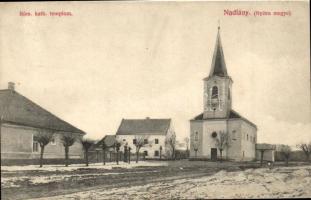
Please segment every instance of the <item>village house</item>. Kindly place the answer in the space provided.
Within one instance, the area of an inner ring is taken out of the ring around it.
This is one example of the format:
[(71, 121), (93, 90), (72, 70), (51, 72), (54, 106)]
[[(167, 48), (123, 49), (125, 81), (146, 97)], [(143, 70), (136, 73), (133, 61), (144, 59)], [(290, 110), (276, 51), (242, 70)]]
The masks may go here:
[(233, 110), (232, 109), (232, 85), (233, 81), (227, 72), (223, 50), (220, 37), (220, 27), (218, 27), (218, 31), (216, 43), (212, 60), (211, 70), (209, 76), (204, 79), (204, 89), (203, 96), (204, 108), (202, 113), (190, 120), (190, 158), (195, 158), (216, 160), (220, 158), (220, 153), (222, 153), (222, 157), (225, 159), (240, 161), (248, 161), (256, 159), (256, 149), (255, 145), (257, 140), (257, 129), (256, 125)]
[[(106, 160), (107, 161), (111, 161), (115, 159), (115, 155), (116, 151), (115, 149), (116, 139), (116, 135), (105, 135), (102, 139), (98, 141), (93, 144), (89, 151), (93, 158), (98, 162), (103, 162), (103, 161), (104, 156)], [(105, 152), (105, 156), (104, 155), (104, 150)], [(104, 144), (104, 149), (103, 147)]]
[(72, 134), (77, 137), (77, 141), (70, 147), (69, 154), (69, 158), (83, 158), (83, 151), (82, 146), (79, 140), (85, 133), (81, 130), (62, 120), (24, 96), (15, 91), (15, 84), (10, 81), (8, 89), (0, 90), (0, 115), (1, 119), (0, 123), (1, 143), (1, 159), (27, 159), (38, 158), (40, 155), (40, 146), (36, 140), (36, 136), (39, 132), (46, 131), (53, 134), (53, 140), (45, 147), (44, 158), (64, 158), (64, 148), (61, 142), (61, 136), (64, 134)]
[(263, 161), (274, 162), (275, 160), (276, 145), (269, 144), (265, 143), (262, 143), (258, 144), (257, 142), (256, 147), (256, 160), (259, 160), (259, 162), (262, 158)]
[(171, 146), (167, 141), (171, 138), (175, 136), (175, 134), (172, 123), (172, 119), (152, 119), (147, 117), (146, 119), (122, 119), (121, 123), (116, 133), (116, 140), (121, 143), (121, 151), (125, 145), (131, 148), (133, 153), (137, 150), (135, 145), (139, 140), (143, 140), (143, 146), (139, 152), (144, 154), (145, 158), (156, 158), (156, 159), (160, 158), (160, 153), (162, 158), (168, 158), (172, 156), (173, 150)]

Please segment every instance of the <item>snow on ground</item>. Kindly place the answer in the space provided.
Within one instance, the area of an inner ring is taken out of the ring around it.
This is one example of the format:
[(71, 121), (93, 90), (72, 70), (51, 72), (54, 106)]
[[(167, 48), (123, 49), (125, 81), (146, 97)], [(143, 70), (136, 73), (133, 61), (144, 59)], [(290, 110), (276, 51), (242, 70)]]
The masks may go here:
[(140, 186), (125, 187), (110, 189), (99, 189), (74, 193), (66, 195), (51, 197), (46, 197), (41, 199), (53, 200), (76, 199), (74, 200), (89, 199), (94, 199), (98, 200), (105, 199), (182, 199), (209, 198), (277, 198), (300, 197), (311, 197), (311, 166), (305, 166), (301, 167), (294, 167), (267, 169), (268, 168), (250, 169), (244, 171), (228, 172), (223, 170), (211, 176), (189, 179), (181, 179), (169, 182), (162, 182), (152, 183)]
[(90, 164), (87, 168), (85, 164), (72, 164), (67, 167), (63, 165), (45, 165), (41, 168), (37, 165), (17, 166), (1, 166), (1, 172), (4, 171), (11, 171), (9, 172), (18, 171), (29, 171), (33, 170), (48, 171), (71, 171), (83, 168), (94, 169), (107, 169), (109, 170), (113, 168), (125, 168), (127, 169), (136, 167), (157, 166), (168, 166), (167, 162), (162, 162), (164, 161), (158, 162), (139, 161), (138, 163), (134, 162), (128, 163), (120, 162), (119, 165), (110, 162), (105, 165), (101, 164), (103, 163), (98, 163)]
[[(98, 173), (87, 173), (89, 174), (69, 175), (62, 175), (64, 174), (56, 175), (49, 175), (33, 176), (35, 175), (30, 176), (26, 176), (8, 177), (2, 177), (1, 180), (1, 187), (4, 188), (15, 187), (19, 187), (22, 185), (18, 184), (27, 181), (31, 184), (40, 184), (54, 182), (59, 182), (72, 178), (81, 180), (83, 179), (87, 179), (90, 177), (98, 176), (99, 174)], [(100, 175), (103, 176), (113, 175), (126, 174), (133, 174), (133, 173), (137, 174), (142, 173), (150, 173), (157, 172), (156, 170), (153, 170), (149, 171), (144, 171), (138, 172), (140, 171), (128, 172), (122, 172), (102, 173)]]
[[(72, 171), (80, 169), (103, 169), (110, 170), (114, 168), (121, 168), (128, 169), (137, 167), (158, 166), (167, 166), (167, 162), (153, 162), (141, 161), (137, 163), (133, 162), (129, 164), (128, 163), (120, 162), (118, 166), (116, 163), (107, 163), (104, 165), (101, 163), (91, 164), (87, 167), (83, 164), (74, 164), (67, 167), (60, 165), (46, 165), (41, 168), (37, 165), (19, 166), (1, 166), (1, 173), (11, 173), (27, 171), (48, 171), (53, 172), (68, 171)], [(37, 176), (35, 175), (21, 176), (17, 176), (1, 177), (1, 187), (5, 188), (14, 187), (20, 187), (23, 183), (27, 182), (30, 184), (38, 184), (54, 182), (59, 182), (71, 178), (75, 178), (80, 180), (84, 178), (88, 178), (89, 177), (98, 175), (99, 174), (89, 173), (87, 174), (80, 174), (74, 175), (70, 174), (68, 175), (60, 174), (46, 175), (42, 174)], [(139, 172), (110, 172), (108, 173), (101, 173), (101, 175), (115, 175), (120, 174), (141, 173)], [(146, 172), (140, 172), (145, 174)], [(156, 171), (150, 171), (151, 173)]]

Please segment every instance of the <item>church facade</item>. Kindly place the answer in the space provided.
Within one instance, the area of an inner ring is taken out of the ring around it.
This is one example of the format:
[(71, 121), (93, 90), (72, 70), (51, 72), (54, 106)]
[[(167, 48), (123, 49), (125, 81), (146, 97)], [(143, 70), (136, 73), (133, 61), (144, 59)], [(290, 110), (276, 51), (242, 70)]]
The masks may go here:
[(220, 35), (220, 28), (218, 28), (217, 38), (213, 56), (211, 68), (209, 76), (204, 79), (204, 88), (203, 101), (204, 107), (202, 113), (190, 120), (190, 159), (206, 159), (217, 160), (221, 158), (223, 159), (239, 161), (249, 161), (255, 159), (257, 136), (257, 129), (256, 125), (240, 115), (232, 109), (232, 85), (233, 81), (227, 72)]

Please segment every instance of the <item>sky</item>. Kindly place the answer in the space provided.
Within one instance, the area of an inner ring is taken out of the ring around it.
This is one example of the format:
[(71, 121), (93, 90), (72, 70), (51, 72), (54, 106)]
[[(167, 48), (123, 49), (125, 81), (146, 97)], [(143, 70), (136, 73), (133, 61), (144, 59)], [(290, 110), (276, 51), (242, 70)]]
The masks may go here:
[[(308, 2), (181, 2), (68, 2), (18, 3), (0, 3), (0, 88), (5, 89), (9, 81), (15, 82), (17, 91), (54, 114), (86, 132), (88, 138), (99, 139), (108, 134), (115, 134), (122, 119), (159, 118), (171, 118), (177, 135), (177, 139), (181, 141), (189, 136), (190, 128), (189, 120), (203, 111), (203, 78), (209, 74), (217, 32), (217, 26), (220, 21), (221, 37), (227, 70), (233, 81), (232, 95), (233, 109), (257, 125), (258, 129), (258, 142), (294, 145), (302, 141), (311, 141), (310, 70), (310, 44), (309, 7)], [(226, 9), (232, 10), (267, 11), (290, 11), (291, 16), (228, 16), (223, 14)], [(44, 16), (19, 16), (22, 11), (32, 13), (42, 11), (47, 13), (64, 11), (73, 13), (70, 17)]]

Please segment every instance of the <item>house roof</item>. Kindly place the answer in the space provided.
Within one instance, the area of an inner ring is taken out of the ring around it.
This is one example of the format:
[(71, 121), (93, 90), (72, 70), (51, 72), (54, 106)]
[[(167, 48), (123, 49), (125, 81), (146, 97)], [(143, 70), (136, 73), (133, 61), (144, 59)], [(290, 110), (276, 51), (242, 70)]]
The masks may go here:
[(106, 146), (109, 147), (113, 147), (115, 145), (116, 141), (116, 136), (114, 135), (107, 135), (105, 136), (99, 141), (95, 144), (95, 148), (102, 148), (102, 143), (105, 142)]
[(211, 69), (209, 76), (215, 76), (226, 77), (228, 76), (226, 67), (224, 55), (222, 46), (221, 42), (220, 33), (220, 27), (218, 27), (218, 30), (216, 42), (213, 56), (212, 60)]
[(2, 117), (2, 121), (8, 123), (27, 126), (39, 128), (51, 129), (51, 130), (68, 132), (84, 134), (86, 133), (59, 118), (43, 108), (14, 90), (10, 89), (5, 90), (0, 90), (0, 117)]
[[(247, 119), (241, 116), (240, 114), (233, 110), (231, 110), (229, 114), (228, 119), (237, 119), (241, 119), (250, 124), (256, 128), (258, 127), (253, 123)], [(203, 113), (202, 113), (198, 115), (191, 120), (191, 121), (202, 120), (211, 120), (215, 119), (216, 120), (222, 119), (226, 119), (228, 118), (210, 118), (204, 119), (203, 117)]]
[(264, 143), (257, 143), (256, 146), (256, 150), (275, 150), (276, 149), (276, 145)]
[(171, 119), (153, 119), (147, 118), (145, 119), (122, 119), (121, 123), (117, 131), (116, 135), (131, 135), (148, 134), (152, 135), (153, 134), (162, 135), (166, 135), (169, 128), (170, 127)]

